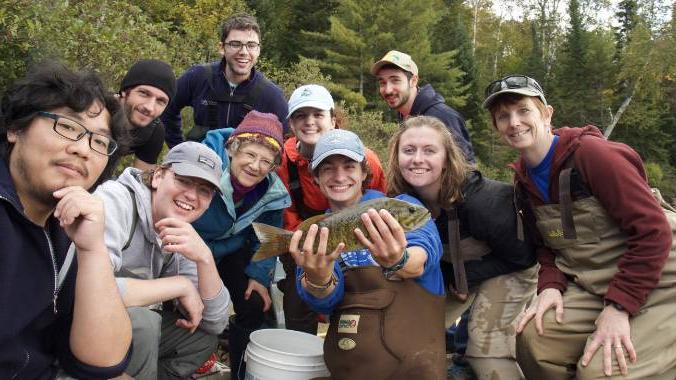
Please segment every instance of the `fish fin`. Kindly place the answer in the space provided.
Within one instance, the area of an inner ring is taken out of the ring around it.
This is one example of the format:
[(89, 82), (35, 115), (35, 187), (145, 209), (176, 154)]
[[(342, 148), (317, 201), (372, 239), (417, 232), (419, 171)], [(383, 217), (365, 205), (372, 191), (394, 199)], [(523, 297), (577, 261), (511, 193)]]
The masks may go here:
[(320, 214), (309, 218), (303, 221), (302, 225), (304, 226), (308, 226), (308, 227), (313, 224), (316, 224), (323, 220), (328, 216), (332, 214)]
[(271, 257), (277, 256), (288, 252), (289, 248), (290, 238), (293, 233), (277, 227), (261, 223), (254, 222), (252, 225), (257, 236), (260, 242), (260, 246), (252, 258), (251, 261), (259, 261)]

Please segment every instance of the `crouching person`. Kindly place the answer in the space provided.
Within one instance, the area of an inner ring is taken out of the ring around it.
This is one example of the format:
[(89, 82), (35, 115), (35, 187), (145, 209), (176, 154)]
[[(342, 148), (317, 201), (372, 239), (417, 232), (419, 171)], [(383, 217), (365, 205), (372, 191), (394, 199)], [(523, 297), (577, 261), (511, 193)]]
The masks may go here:
[[(331, 226), (319, 228), (316, 223), (310, 226), (303, 241), (301, 230), (296, 231), (291, 239), (289, 251), (298, 266), (297, 289), (300, 296), (314, 311), (332, 315), (324, 346), (324, 358), (333, 379), (441, 379), (445, 377), (444, 322), (444, 288), (440, 265), (442, 247), (439, 235), (432, 219), (425, 220), (413, 215), (398, 221), (396, 207), (387, 207), (391, 210), (369, 209), (354, 218), (362, 218), (358, 228), (353, 229), (348, 219), (334, 225), (316, 218), (317, 223)], [(315, 148), (311, 167), (314, 178), (334, 213), (386, 196), (374, 190), (364, 190), (370, 173), (365, 160), (365, 148), (356, 134), (344, 130), (331, 130), (320, 138)], [(422, 206), (416, 198), (405, 194), (394, 198)], [(339, 236), (340, 243), (329, 243), (331, 234)], [(367, 249), (354, 249), (356, 239)], [(417, 210), (412, 204), (407, 210)], [(405, 233), (405, 225), (411, 230)]]
[(187, 142), (178, 145), (168, 152), (162, 164), (153, 171), (144, 172), (134, 168), (127, 168), (117, 180), (104, 183), (95, 193), (104, 200), (106, 220), (105, 240), (118, 282), (118, 287), (133, 324), (133, 355), (126, 373), (137, 379), (168, 379), (188, 377), (216, 350), (217, 336), (227, 325), (227, 309), (230, 297), (219, 276), (210, 250), (190, 224), (205, 212), (216, 190), (221, 174), (221, 160), (213, 151), (199, 143)]

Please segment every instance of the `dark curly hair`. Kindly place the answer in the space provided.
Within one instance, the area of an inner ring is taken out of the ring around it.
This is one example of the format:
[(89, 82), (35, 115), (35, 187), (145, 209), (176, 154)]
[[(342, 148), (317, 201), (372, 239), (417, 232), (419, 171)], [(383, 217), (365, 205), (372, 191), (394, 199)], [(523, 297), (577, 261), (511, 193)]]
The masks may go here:
[(61, 63), (43, 62), (33, 67), (24, 78), (17, 81), (5, 91), (0, 102), (0, 157), (8, 162), (13, 145), (7, 139), (8, 130), (20, 133), (31, 125), (38, 112), (43, 111), (48, 111), (65, 106), (78, 113), (87, 110), (94, 104), (99, 103), (102, 107), (98, 112), (108, 111), (110, 115), (109, 127), (113, 138), (119, 146), (116, 152), (108, 158), (108, 162), (103, 172), (94, 185), (94, 187), (110, 177), (120, 157), (127, 153), (130, 140), (127, 119), (119, 102), (104, 86), (97, 74), (89, 71), (73, 72)]

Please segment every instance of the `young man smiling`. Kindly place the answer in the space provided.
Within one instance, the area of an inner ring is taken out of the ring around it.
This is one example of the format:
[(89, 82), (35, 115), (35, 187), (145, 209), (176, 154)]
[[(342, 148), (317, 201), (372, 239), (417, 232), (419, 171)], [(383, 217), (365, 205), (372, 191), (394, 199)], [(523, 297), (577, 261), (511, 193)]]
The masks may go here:
[(178, 80), (177, 94), (162, 117), (167, 130), (166, 142), (171, 147), (183, 141), (180, 111), (187, 106), (193, 107), (194, 128), (185, 136), (190, 140), (201, 142), (208, 130), (237, 127), (247, 113), (253, 109), (265, 113), (274, 113), (283, 124), (285, 133), (287, 129), (286, 119), (287, 111), (286, 100), (281, 89), (254, 67), (260, 54), (261, 46), (261, 34), (259, 25), (254, 17), (246, 14), (236, 14), (227, 19), (223, 24), (219, 46), (219, 52), (223, 58), (219, 61), (194, 66), (187, 70)]
[(397, 111), (399, 121), (403, 121), (409, 117), (422, 115), (435, 117), (441, 120), (451, 132), (464, 152), (466, 157), (470, 162), (474, 162), (474, 153), (469, 134), (465, 126), (464, 120), (460, 113), (446, 104), (444, 98), (434, 90), (430, 83), (418, 89), (418, 67), (409, 55), (392, 49), (380, 60), (372, 66), (371, 73), (377, 77), (380, 95), (390, 108)]
[(111, 172), (116, 165), (126, 128), (124, 116), (116, 99), (106, 91), (98, 77), (90, 73), (74, 73), (59, 65), (42, 63), (7, 90), (3, 97), (0, 124), (0, 233), (3, 237), (0, 259), (0, 379), (52, 379), (59, 376), (82, 378), (109, 378), (119, 375), (127, 365), (131, 339), (130, 322), (116, 287), (104, 241), (104, 211), (102, 201), (87, 191)]
[[(150, 172), (128, 167), (116, 181), (108, 181), (98, 188), (95, 194), (103, 199), (106, 212), (105, 242), (112, 262), (122, 298), (132, 321), (134, 350), (126, 373), (140, 380), (148, 379), (185, 378), (191, 375), (217, 347), (217, 335), (227, 326), (229, 294), (219, 277), (211, 251), (190, 224), (206, 211), (219, 184), (222, 163), (219, 157), (205, 145), (194, 142), (184, 142), (171, 149), (160, 166)], [(153, 306), (165, 302), (161, 310)]]
[(151, 170), (155, 165), (163, 148), (165, 136), (165, 128), (159, 118), (166, 108), (176, 91), (176, 79), (172, 69), (167, 63), (157, 60), (150, 59), (137, 61), (129, 70), (123, 79), (120, 87), (119, 98), (127, 116), (131, 128), (130, 133), (132, 140), (128, 153), (136, 155), (133, 166), (142, 170)]

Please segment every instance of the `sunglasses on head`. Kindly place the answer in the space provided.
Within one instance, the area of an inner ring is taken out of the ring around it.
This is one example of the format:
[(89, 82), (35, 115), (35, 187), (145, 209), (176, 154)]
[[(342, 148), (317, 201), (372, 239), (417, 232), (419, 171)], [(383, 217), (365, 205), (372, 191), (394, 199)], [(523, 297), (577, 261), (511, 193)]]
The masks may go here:
[(510, 75), (512, 76), (507, 76), (492, 82), (486, 87), (485, 93), (485, 97), (489, 97), (489, 96), (505, 89), (512, 89), (531, 88), (539, 92), (544, 95), (544, 91), (537, 82), (533, 79), (527, 76), (523, 75)]

